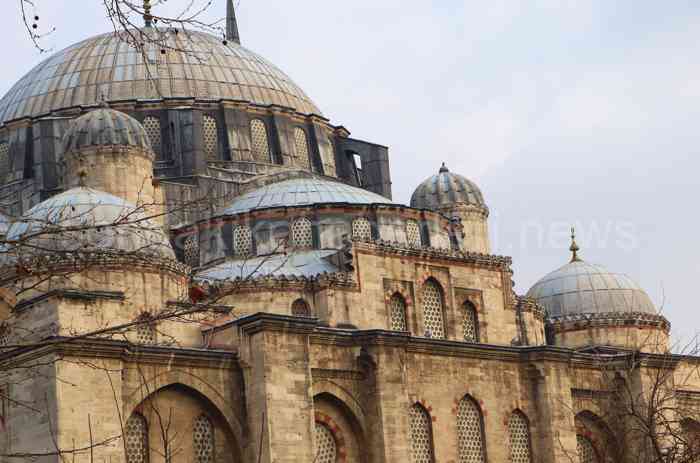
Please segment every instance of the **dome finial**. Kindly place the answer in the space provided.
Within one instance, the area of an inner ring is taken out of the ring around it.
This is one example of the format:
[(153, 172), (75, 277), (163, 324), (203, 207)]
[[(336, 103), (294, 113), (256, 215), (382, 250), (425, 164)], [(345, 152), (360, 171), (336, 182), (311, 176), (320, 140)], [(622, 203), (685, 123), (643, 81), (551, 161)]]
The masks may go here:
[(448, 173), (449, 171), (449, 170), (446, 166), (445, 162), (443, 162), (441, 168), (439, 169), (439, 173)]
[(578, 245), (576, 241), (576, 236), (575, 229), (573, 226), (571, 229), (571, 235), (572, 243), (569, 249), (572, 253), (572, 257), (571, 262), (580, 262), (581, 260), (578, 256), (578, 251), (580, 251), (580, 247)]
[(143, 16), (145, 23), (145, 27), (149, 28), (152, 27), (152, 23), (153, 17), (151, 13), (151, 4), (150, 0), (144, 0), (143, 4), (143, 8), (144, 12)]

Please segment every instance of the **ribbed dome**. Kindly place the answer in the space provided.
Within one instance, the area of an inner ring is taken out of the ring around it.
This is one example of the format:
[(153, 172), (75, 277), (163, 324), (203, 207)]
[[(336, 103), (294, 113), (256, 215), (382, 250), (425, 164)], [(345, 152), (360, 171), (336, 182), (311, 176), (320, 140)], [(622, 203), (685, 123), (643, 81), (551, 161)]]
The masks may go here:
[(79, 150), (83, 148), (102, 145), (107, 146), (115, 145), (122, 146), (132, 146), (150, 150), (151, 146), (147, 135), (142, 125), (135, 119), (124, 113), (107, 108), (102, 108), (92, 111), (72, 121), (63, 138), (65, 152)]
[(230, 215), (262, 209), (281, 207), (306, 206), (316, 204), (331, 204), (335, 203), (352, 204), (393, 204), (390, 200), (375, 193), (339, 182), (324, 180), (315, 177), (299, 179), (287, 180), (268, 185), (245, 194), (237, 198), (222, 212), (226, 215)]
[(600, 266), (587, 263), (579, 260), (575, 260), (544, 277), (531, 288), (527, 296), (535, 299), (546, 309), (549, 317), (554, 317), (611, 313), (634, 313), (657, 314), (657, 310), (648, 295), (626, 275), (611, 272)]
[(411, 200), (411, 207), (421, 209), (425, 209), (438, 211), (458, 205), (467, 205), (480, 207), (486, 209), (487, 207), (482, 194), (477, 185), (460, 175), (450, 172), (448, 168), (443, 164), (438, 173), (429, 178), (420, 184), (413, 194)]
[(20, 220), (12, 224), (7, 234), (7, 239), (10, 244), (15, 241), (15, 258), (30, 258), (36, 255), (49, 254), (72, 253), (78, 251), (139, 255), (175, 259), (174, 253), (168, 238), (160, 226), (148, 219), (141, 210), (117, 197), (100, 191), (81, 187), (72, 189), (52, 197), (29, 210)]
[(260, 105), (277, 105), (291, 108), (300, 113), (321, 115), (320, 110), (288, 76), (263, 58), (232, 41), (223, 46), (221, 38), (201, 32), (175, 33), (159, 30), (165, 41), (166, 53), (153, 44), (147, 45), (147, 66), (142, 54), (113, 33), (96, 36), (66, 48), (44, 61), (19, 80), (0, 101), (0, 124), (16, 119), (50, 114), (61, 109), (82, 106), (96, 106), (103, 98), (110, 102), (129, 100), (157, 100), (163, 98), (188, 98), (207, 101), (226, 99), (245, 101)]

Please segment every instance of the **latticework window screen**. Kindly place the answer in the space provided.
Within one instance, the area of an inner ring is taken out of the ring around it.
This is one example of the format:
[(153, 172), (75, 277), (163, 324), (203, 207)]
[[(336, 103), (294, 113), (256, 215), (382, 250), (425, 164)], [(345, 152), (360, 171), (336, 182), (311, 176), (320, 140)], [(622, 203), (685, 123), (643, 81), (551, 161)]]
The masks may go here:
[(311, 170), (315, 170), (314, 165), (311, 159), (310, 154), (308, 139), (306, 132), (302, 128), (297, 127), (294, 131), (295, 146), (298, 166)]
[(157, 159), (160, 159), (162, 155), (161, 152), (161, 146), (162, 142), (161, 137), (161, 124), (159, 118), (151, 116), (148, 116), (144, 119), (143, 126), (147, 134), (151, 144), (152, 149), (155, 154)]
[(419, 224), (414, 220), (406, 220), (406, 236), (408, 245), (414, 247), (421, 247), (422, 243), (420, 232)]
[(529, 425), (524, 415), (516, 410), (510, 417), (508, 424), (510, 451), (510, 457), (509, 462), (514, 463), (532, 463), (531, 448)]
[(252, 153), (255, 161), (267, 163), (271, 162), (271, 153), (266, 125), (261, 119), (253, 119), (250, 124), (251, 133)]
[(429, 337), (436, 338), (445, 338), (445, 332), (443, 314), (443, 291), (435, 281), (430, 280), (425, 283), (423, 290), (423, 311), (425, 328)]
[(404, 298), (400, 294), (396, 294), (391, 297), (389, 305), (390, 311), (390, 329), (394, 331), (408, 331), (406, 311), (406, 304)]
[(247, 226), (239, 225), (234, 228), (233, 233), (233, 238), (234, 254), (239, 257), (248, 257), (252, 255), (253, 247), (252, 230)]
[(478, 406), (472, 399), (465, 397), (460, 402), (458, 406), (457, 417), (458, 451), (458, 459), (459, 463), (485, 463), (484, 439), (481, 412)]
[(410, 408), (410, 420), (409, 424), (410, 430), (410, 437), (411, 463), (434, 463), (433, 447), (431, 418), (426, 410), (417, 403)]
[(157, 338), (155, 325), (150, 315), (144, 313), (139, 319), (137, 323), (136, 330), (136, 343), (146, 345), (151, 345), (156, 344)]
[(9, 147), (10, 147), (9, 143), (5, 142), (0, 142), (0, 181), (4, 180), (5, 176), (9, 173), (10, 169), (10, 159), (9, 155), (10, 151)]
[(312, 223), (308, 218), (302, 217), (293, 221), (291, 225), (291, 243), (294, 248), (303, 248), (307, 249), (312, 247), (313, 245)]
[(579, 461), (581, 463), (599, 463), (598, 457), (594, 447), (591, 441), (587, 438), (581, 435), (577, 435), (577, 450)]
[(313, 463), (336, 463), (338, 453), (337, 444), (332, 432), (325, 424), (316, 422), (315, 427), (315, 439), (316, 455)]
[(126, 458), (126, 463), (149, 463), (148, 431), (148, 426), (146, 420), (142, 415), (135, 413), (126, 421), (124, 433)]
[(462, 326), (465, 341), (474, 343), (479, 342), (478, 325), (478, 320), (476, 310), (473, 304), (467, 301), (463, 306), (463, 321)]
[(292, 315), (297, 316), (308, 317), (312, 314), (309, 306), (306, 301), (302, 299), (297, 299), (292, 305)]
[(203, 144), (204, 152), (207, 159), (212, 160), (218, 159), (218, 125), (215, 117), (208, 115), (204, 115), (202, 122)]
[(194, 421), (193, 432), (193, 444), (195, 463), (213, 463), (215, 459), (214, 430), (211, 420), (206, 415), (201, 415)]
[(192, 267), (198, 267), (200, 262), (200, 252), (198, 236), (196, 235), (189, 235), (184, 241), (184, 259), (186, 264)]
[(363, 241), (367, 241), (371, 240), (371, 225), (368, 219), (364, 217), (360, 217), (353, 220), (352, 225), (352, 234), (353, 238)]

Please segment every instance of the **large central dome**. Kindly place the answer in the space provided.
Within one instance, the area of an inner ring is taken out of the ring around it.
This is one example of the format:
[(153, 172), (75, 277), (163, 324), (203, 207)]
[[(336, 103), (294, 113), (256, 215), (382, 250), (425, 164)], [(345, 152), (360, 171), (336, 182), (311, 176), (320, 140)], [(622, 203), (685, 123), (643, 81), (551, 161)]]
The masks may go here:
[(230, 40), (225, 46), (220, 38), (201, 32), (174, 33), (147, 29), (148, 34), (159, 34), (166, 45), (162, 49), (151, 43), (147, 44), (146, 61), (140, 52), (114, 33), (96, 36), (69, 47), (42, 62), (16, 83), (0, 102), (0, 124), (19, 118), (46, 115), (66, 108), (97, 105), (103, 98), (110, 102), (136, 100), (157, 100), (163, 98), (184, 98), (209, 101), (224, 99), (244, 101), (263, 106), (276, 105), (291, 108), (299, 113), (321, 115), (320, 110), (298, 86), (283, 72), (263, 58)]

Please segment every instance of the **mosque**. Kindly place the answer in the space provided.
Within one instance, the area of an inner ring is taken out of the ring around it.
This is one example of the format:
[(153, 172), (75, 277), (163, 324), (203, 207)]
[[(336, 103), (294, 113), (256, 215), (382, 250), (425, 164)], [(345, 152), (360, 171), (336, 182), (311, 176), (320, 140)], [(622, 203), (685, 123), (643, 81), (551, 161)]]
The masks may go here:
[(141, 33), (153, 38), (141, 51), (113, 32), (86, 39), (46, 59), (20, 79), (0, 101), (1, 250), (0, 255), (0, 414), (0, 461), (149, 463), (357, 463), (361, 462), (464, 463), (595, 463), (644, 461), (620, 450), (645, 447), (645, 440), (632, 432), (633, 419), (614, 419), (616, 389), (622, 387), (646, 398), (652, 371), (667, 370), (676, 421), (685, 435), (700, 436), (700, 375), (692, 374), (700, 359), (669, 354), (669, 324), (644, 291), (628, 277), (585, 261), (574, 239), (570, 254), (562, 250), (562, 267), (543, 277), (524, 295), (515, 294), (511, 258), (493, 254), (489, 243), (489, 205), (476, 184), (436, 160), (435, 172), (415, 189), (409, 205), (393, 201), (388, 147), (354, 138), (347, 128), (332, 121), (283, 71), (241, 44), (232, 0), (227, 1), (227, 37), (159, 28), (147, 14)]

